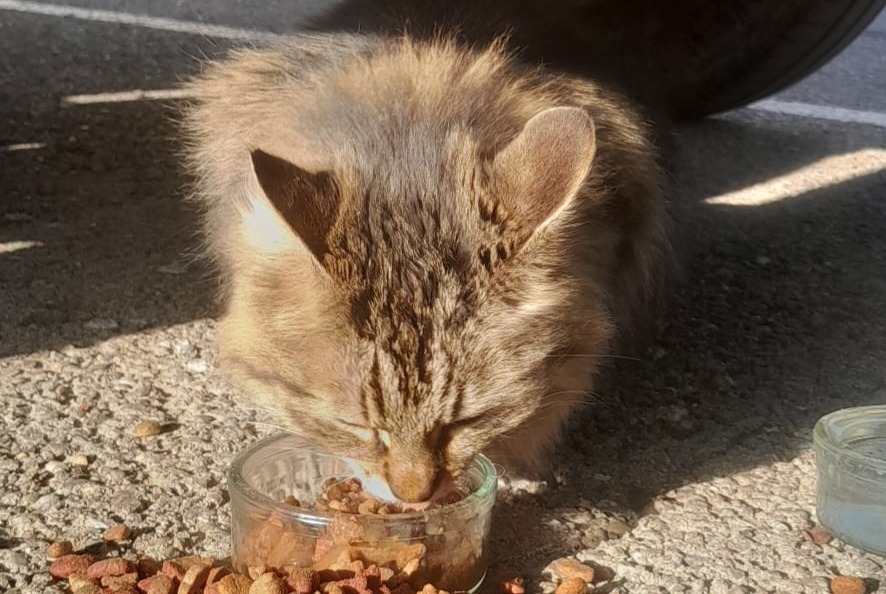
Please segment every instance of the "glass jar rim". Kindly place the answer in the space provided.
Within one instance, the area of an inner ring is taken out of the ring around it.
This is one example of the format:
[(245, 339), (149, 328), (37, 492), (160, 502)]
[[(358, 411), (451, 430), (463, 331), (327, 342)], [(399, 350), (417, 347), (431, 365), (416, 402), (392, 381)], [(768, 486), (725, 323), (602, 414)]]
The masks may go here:
[(852, 460), (864, 466), (886, 470), (886, 461), (863, 454), (857, 451), (846, 448), (844, 444), (838, 441), (832, 429), (833, 422), (842, 420), (851, 421), (864, 421), (871, 422), (873, 416), (873, 422), (878, 422), (886, 426), (886, 405), (871, 405), (845, 408), (834, 411), (820, 418), (815, 425), (813, 433), (813, 443), (831, 453)]
[[(272, 444), (288, 437), (296, 438), (296, 434), (280, 433), (259, 440), (237, 455), (228, 470), (227, 477), (228, 488), (231, 493), (239, 496), (255, 506), (263, 508), (270, 512), (279, 512), (288, 517), (310, 524), (324, 524), (343, 514), (340, 512), (315, 510), (290, 506), (272, 499), (248, 483), (242, 473), (243, 466), (254, 456)], [(472, 463), (482, 471), (483, 477), (481, 484), (464, 498), (456, 502), (431, 510), (389, 514), (377, 517), (387, 522), (413, 522), (443, 513), (450, 514), (461, 511), (494, 499), (499, 476), (493, 463), (484, 454), (478, 454)]]

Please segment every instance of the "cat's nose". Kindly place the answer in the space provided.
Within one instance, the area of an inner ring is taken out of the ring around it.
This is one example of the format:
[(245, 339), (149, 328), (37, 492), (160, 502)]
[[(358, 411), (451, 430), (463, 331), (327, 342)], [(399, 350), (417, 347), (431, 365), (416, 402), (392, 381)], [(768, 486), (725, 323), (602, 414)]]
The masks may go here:
[(411, 455), (403, 455), (388, 461), (388, 483), (393, 494), (402, 501), (408, 503), (418, 503), (426, 501), (433, 495), (438, 478), (438, 469), (433, 457), (427, 452), (412, 452)]

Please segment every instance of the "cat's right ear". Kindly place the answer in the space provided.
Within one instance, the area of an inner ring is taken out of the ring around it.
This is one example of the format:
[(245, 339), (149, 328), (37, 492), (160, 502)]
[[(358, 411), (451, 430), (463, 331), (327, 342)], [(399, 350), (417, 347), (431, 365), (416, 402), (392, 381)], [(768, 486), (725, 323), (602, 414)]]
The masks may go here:
[(327, 171), (310, 172), (290, 162), (260, 150), (254, 150), (251, 154), (252, 164), (260, 186), (268, 199), (275, 209), (321, 264), (329, 248), (329, 235), (338, 216), (340, 204), (339, 192), (333, 175)]

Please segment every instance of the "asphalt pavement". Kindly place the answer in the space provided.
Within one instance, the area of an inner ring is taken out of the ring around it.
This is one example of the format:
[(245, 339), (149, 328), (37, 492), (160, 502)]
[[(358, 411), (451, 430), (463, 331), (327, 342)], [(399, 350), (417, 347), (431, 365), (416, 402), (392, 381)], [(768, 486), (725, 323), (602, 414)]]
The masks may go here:
[[(886, 402), (886, 16), (882, 16), (844, 52), (819, 72), (766, 103), (682, 127), (678, 132), (678, 190), (672, 202), (683, 272), (672, 307), (648, 353), (618, 364), (613, 381), (572, 430), (557, 459), (553, 484), (510, 485), (495, 512), (493, 577), (516, 568), (531, 578), (531, 591), (551, 590), (541, 570), (553, 559), (574, 554), (607, 576), (598, 593), (826, 593), (832, 575), (864, 577), (871, 593), (886, 581), (886, 561), (837, 541), (816, 545), (803, 532), (816, 524), (811, 429), (818, 417), (840, 407)], [(162, 0), (69, 0), (66, 5), (0, 0), (0, 591), (23, 593), (55, 591), (45, 571), (45, 545), (59, 537), (83, 546), (96, 542), (107, 524), (123, 520), (137, 531), (128, 553), (168, 556), (191, 551), (227, 556), (229, 520), (223, 473), (236, 452), (273, 429), (273, 421), (240, 402), (214, 369), (212, 279), (194, 257), (195, 216), (183, 203), (183, 179), (175, 148), (174, 100), (161, 93), (133, 100), (132, 90), (169, 90), (198, 64), (259, 32), (280, 33), (294, 25), (280, 14), (308, 14), (319, 2), (234, 2)], [(163, 435), (138, 441), (128, 431), (146, 418), (164, 423)]]

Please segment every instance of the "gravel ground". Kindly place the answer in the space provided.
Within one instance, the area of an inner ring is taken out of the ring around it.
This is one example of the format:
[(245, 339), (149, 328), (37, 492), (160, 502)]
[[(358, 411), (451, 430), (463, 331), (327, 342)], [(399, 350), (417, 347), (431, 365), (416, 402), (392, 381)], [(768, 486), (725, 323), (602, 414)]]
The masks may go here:
[[(569, 433), (548, 483), (510, 484), (503, 490), (494, 525), (494, 578), (515, 569), (531, 577), (530, 592), (551, 589), (543, 568), (554, 559), (572, 555), (599, 568), (598, 593), (826, 593), (830, 576), (842, 574), (863, 577), (872, 593), (886, 580), (885, 561), (838, 542), (816, 545), (803, 532), (815, 524), (811, 428), (818, 417), (839, 407), (886, 402), (886, 201), (886, 129), (743, 110), (680, 130), (679, 192), (673, 204), (685, 273), (653, 346), (639, 357), (614, 364), (611, 380)], [(193, 217), (182, 204), (170, 104), (149, 101), (60, 107), (64, 95), (168, 87), (194, 66), (194, 56), (215, 54), (226, 44), (196, 36), (0, 10), (0, 143), (4, 148), (0, 184), (0, 592), (55, 592), (45, 571), (44, 546), (55, 538), (69, 538), (78, 546), (95, 545), (108, 523), (125, 522), (137, 532), (126, 552), (163, 556), (192, 551), (225, 557), (228, 553), (229, 512), (223, 474), (235, 453), (273, 430), (268, 419), (240, 403), (217, 374), (213, 363), (212, 281), (191, 257)], [(883, 19), (833, 64), (782, 98), (848, 107), (854, 68), (863, 91), (886, 79)], [(212, 3), (132, 2), (120, 10), (273, 30), (268, 10)], [(162, 422), (165, 432), (154, 438), (134, 439), (129, 430), (141, 419)], [(886, 113), (885, 95), (866, 97), (863, 108)], [(115, 9), (117, 3), (80, 1), (77, 5)]]

